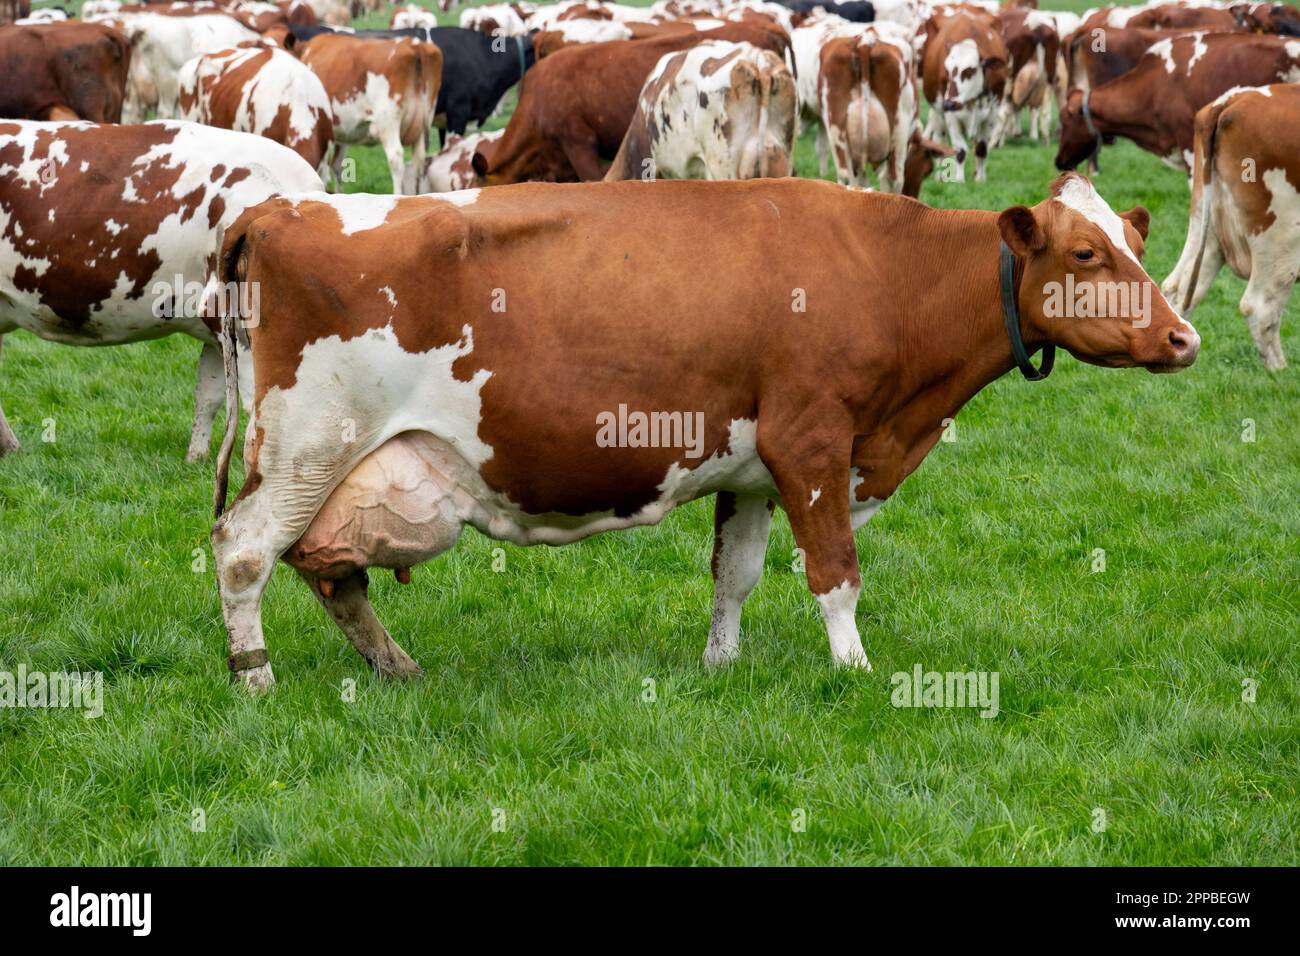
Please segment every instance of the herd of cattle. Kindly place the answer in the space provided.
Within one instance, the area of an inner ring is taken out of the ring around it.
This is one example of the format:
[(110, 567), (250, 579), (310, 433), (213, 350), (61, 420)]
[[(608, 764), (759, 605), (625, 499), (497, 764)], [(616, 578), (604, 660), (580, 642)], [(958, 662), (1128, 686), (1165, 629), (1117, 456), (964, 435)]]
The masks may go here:
[[(1010, 368), (1042, 378), (1056, 345), (1093, 364), (1176, 372), (1195, 360), (1200, 340), (1186, 320), (1226, 262), (1249, 282), (1240, 306), (1266, 366), (1282, 369), (1281, 316), (1300, 271), (1300, 10), (1284, 4), (1185, 0), (1070, 14), (976, 0), (949, 4), (917, 0), (661, 0), (644, 9), (595, 0), (469, 7), (450, 28), (420, 6), (396, 8), (387, 30), (348, 27), (374, 0), (216, 0), (152, 5), (86, 0), (80, 18), (0, 0), (0, 71), (0, 336), (19, 328), (63, 344), (110, 345), (183, 332), (201, 341), (189, 459), (207, 456), (216, 414), (225, 401), (213, 547), (234, 675), (252, 688), (272, 682), (260, 621), (261, 594), (278, 560), (292, 564), (360, 653), (386, 675), (418, 672), (369, 607), (366, 568), (389, 567), (405, 582), (412, 566), (452, 547), (466, 523), (501, 541), (560, 544), (600, 532), (656, 522), (674, 506), (716, 492), (715, 599), (706, 659), (720, 663), (738, 652), (740, 607), (761, 571), (773, 501), (788, 513), (838, 663), (867, 666), (853, 616), (860, 583), (852, 534), (921, 462), (963, 403)], [(1141, 266), (1147, 211), (1113, 212), (1082, 175), (1065, 173), (1040, 205), (989, 212), (935, 210), (913, 201), (928, 175), (985, 180), (988, 153), (1021, 133), (1027, 111), (1030, 138), (1057, 142), (1057, 168), (1098, 167), (1102, 146), (1121, 136), (1190, 174), (1189, 226), (1183, 254), (1161, 291)], [(1044, 303), (1043, 289), (1075, 281), (1131, 287), (1144, 315), (1064, 318)], [(348, 145), (378, 145), (387, 159), (393, 195), (344, 194)], [(794, 178), (793, 142), (807, 124), (839, 184)], [(243, 445), (246, 480), (231, 510), (223, 511), (240, 401), (251, 414)], [(480, 128), (517, 86), (519, 100), (502, 131)], [(0, 455), (20, 446), (0, 409)], [(618, 409), (614, 433), (595, 429)]]

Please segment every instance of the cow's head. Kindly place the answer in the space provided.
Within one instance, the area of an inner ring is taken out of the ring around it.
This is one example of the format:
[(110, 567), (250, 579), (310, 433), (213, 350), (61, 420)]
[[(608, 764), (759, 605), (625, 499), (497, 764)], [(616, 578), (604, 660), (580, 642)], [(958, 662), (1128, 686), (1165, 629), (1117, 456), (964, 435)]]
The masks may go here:
[(1081, 361), (1109, 367), (1143, 367), (1154, 372), (1175, 372), (1193, 363), (1201, 341), (1193, 328), (1170, 305), (1140, 263), (1150, 217), (1143, 206), (1116, 215), (1084, 176), (1070, 173), (1052, 183), (1050, 198), (1032, 208), (1017, 205), (1003, 211), (997, 220), (1002, 239), (1024, 266), (1018, 296), (1023, 324), (1046, 340), (1064, 348)]
[(1094, 117), (1084, 114), (1085, 93), (1077, 89), (1070, 91), (1064, 107), (1060, 112), (1059, 146), (1055, 161), (1056, 168), (1063, 171), (1072, 170), (1081, 163), (1089, 159), (1099, 148), (1102, 141)]
[(956, 111), (973, 102), (986, 91), (983, 60), (976, 42), (972, 39), (965, 39), (955, 44), (950, 48), (944, 61), (944, 71), (946, 78), (941, 107), (946, 111)]
[(904, 168), (904, 179), (902, 194), (914, 198), (918, 198), (923, 182), (933, 171), (937, 164), (950, 157), (955, 157), (958, 152), (951, 147), (922, 137), (919, 130), (913, 130), (910, 140)]
[(1286, 36), (1300, 36), (1300, 10), (1293, 6), (1254, 2), (1234, 4), (1230, 9), (1239, 28), (1253, 33), (1265, 33)]

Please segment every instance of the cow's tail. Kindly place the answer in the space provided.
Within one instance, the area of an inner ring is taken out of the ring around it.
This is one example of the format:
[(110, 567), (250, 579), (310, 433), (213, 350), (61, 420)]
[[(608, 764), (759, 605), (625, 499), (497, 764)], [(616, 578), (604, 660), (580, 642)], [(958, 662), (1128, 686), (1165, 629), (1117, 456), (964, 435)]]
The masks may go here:
[(1213, 177), (1219, 120), (1224, 110), (1234, 101), (1232, 97), (1203, 109), (1196, 119), (1195, 140), (1196, 148), (1192, 173), (1194, 182), (1198, 179), (1201, 190), (1200, 201), (1200, 233), (1197, 240), (1196, 254), (1181, 305), (1180, 313), (1185, 317), (1191, 308), (1203, 263), (1206, 245), (1209, 240), (1213, 186)]
[(217, 305), (215, 309), (209, 307), (208, 314), (216, 314), (220, 320), (216, 332), (222, 353), (225, 382), (225, 428), (216, 461), (214, 489), (214, 517), (220, 517), (225, 509), (228, 490), (229, 468), (237, 434), (239, 407), (237, 340), (241, 320), (247, 319), (251, 326), (260, 319), (255, 303), (257, 299), (247, 295), (249, 264), (247, 237), (252, 222), (266, 211), (263, 205), (248, 208), (222, 233), (209, 282), (214, 286)]
[(775, 75), (773, 71), (766, 69), (761, 59), (758, 67), (759, 109), (758, 140), (758, 178), (766, 178), (768, 174), (768, 159), (767, 138), (771, 105), (772, 87), (775, 80)]
[[(219, 518), (224, 511), (227, 499), (230, 461), (237, 434), (239, 408), (238, 393), (238, 370), (236, 333), (239, 311), (223, 308), (220, 316), (219, 341), (222, 353), (225, 382), (225, 429), (216, 462), (214, 489), (214, 517)], [(223, 238), (217, 265), (216, 278), (227, 289), (232, 288), (231, 283), (237, 283), (233, 288), (241, 288), (244, 277), (241, 273), (247, 268), (243, 258), (244, 248), (244, 233), (232, 226)], [(228, 303), (229, 297), (222, 295), (221, 300)]]
[(866, 58), (862, 57), (859, 52), (862, 48), (860, 44), (853, 46), (853, 61), (860, 78), (861, 100), (862, 176), (865, 183), (870, 159), (869, 120), (872, 82), (872, 50), (868, 46)]

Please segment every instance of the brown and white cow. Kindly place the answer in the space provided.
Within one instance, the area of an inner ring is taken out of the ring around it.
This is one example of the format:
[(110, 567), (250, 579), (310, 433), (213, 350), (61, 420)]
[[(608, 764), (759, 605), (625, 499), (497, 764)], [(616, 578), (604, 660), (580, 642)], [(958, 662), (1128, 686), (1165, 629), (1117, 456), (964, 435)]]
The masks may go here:
[[(244, 208), (280, 193), (322, 189), (320, 178), (298, 155), (266, 139), (190, 123), (164, 122), (134, 126), (0, 121), (0, 336), (21, 328), (50, 341), (76, 345), (113, 345), (184, 333), (205, 343), (199, 359), (194, 420), (188, 455), (190, 461), (207, 455), (213, 420), (222, 398), (222, 356), (199, 311), (200, 295), (222, 232)], [(0, 411), (0, 452), (19, 447)]]
[(1251, 32), (1266, 33), (1285, 36), (1300, 37), (1300, 6), (1270, 2), (1248, 2), (1235, 4), (1230, 9), (1241, 28)]
[(182, 119), (266, 137), (297, 153), (324, 177), (334, 134), (329, 97), (315, 73), (283, 48), (253, 42), (234, 49), (205, 54), (190, 61), (180, 71), (180, 107)]
[[(222, 346), (234, 366), (234, 339), (246, 337), (252, 353), (254, 414), (245, 438), (246, 482), (211, 534), (232, 673), (251, 689), (273, 683), (261, 622), (261, 597), (279, 559), (295, 567), (356, 648), (383, 674), (413, 674), (419, 668), (385, 631), (368, 604), (366, 568), (387, 566), (408, 580), (410, 567), (452, 547), (465, 525), (513, 544), (564, 544), (601, 532), (654, 524), (681, 503), (716, 494), (713, 619), (704, 659), (720, 665), (738, 654), (741, 605), (760, 575), (774, 503), (787, 514), (838, 665), (869, 667), (854, 619), (861, 580), (853, 535), (922, 461), (958, 410), (984, 386), (1018, 366), (1013, 351), (1059, 346), (1091, 364), (1175, 372), (1195, 360), (1199, 338), (1165, 301), (1139, 262), (1149, 216), (1143, 208), (1116, 216), (1084, 177), (1069, 175), (1040, 204), (997, 212), (931, 209), (910, 199), (798, 178), (721, 182), (529, 184), (406, 199), (359, 195), (275, 199), (247, 212), (225, 235), (219, 280), (259, 284), (259, 322), (223, 319)], [(1089, 318), (1053, 311), (1052, 287), (1070, 283), (1122, 283), (1150, 308)], [(1000, 280), (1003, 244), (1010, 251), (1015, 313), (1004, 319)], [(232, 432), (218, 464), (216, 507), (222, 511)]]
[(1266, 85), (1300, 81), (1300, 40), (1249, 34), (1194, 34), (1163, 39), (1151, 47), (1131, 71), (1086, 93), (1072, 92), (1061, 118), (1060, 143), (1056, 159), (1058, 169), (1071, 168), (1094, 154), (1106, 137), (1123, 136), (1177, 168), (1191, 172), (1195, 113), (1234, 87)]
[(122, 117), (127, 122), (142, 122), (150, 110), (154, 110), (159, 118), (177, 118), (179, 109), (179, 71), (184, 64), (200, 54), (236, 47), (240, 43), (259, 40), (259, 34), (223, 12), (181, 16), (150, 12), (123, 12), (106, 18), (103, 22), (114, 25), (130, 39), (133, 47), (130, 78)]
[(1009, 55), (994, 16), (979, 9), (955, 9), (948, 14), (936, 15), (926, 22), (921, 57), (921, 72), (924, 96), (931, 106), (926, 135), (935, 137), (944, 136), (956, 150), (956, 181), (964, 181), (964, 166), (969, 147), (973, 141), (976, 166), (975, 180), (980, 183), (986, 179), (985, 166), (989, 147), (996, 131), (998, 115), (1008, 81)]
[(682, 31), (642, 40), (568, 46), (541, 61), (528, 72), (521, 86), (517, 106), (491, 157), (475, 156), (475, 170), (493, 185), (535, 180), (549, 181), (600, 180), (606, 175), (601, 160), (613, 161), (635, 113), (643, 84), (662, 57), (712, 39), (749, 43), (785, 57), (790, 45), (785, 35), (761, 25), (727, 23), (704, 31)]
[[(443, 64), (442, 53), (435, 44), (406, 37), (396, 38), (361, 37), (325, 32), (297, 44), (295, 51), (321, 80), (331, 104), (335, 140), (339, 144), (334, 151), (335, 181), (339, 183), (347, 145), (379, 145), (385, 152), (394, 194), (418, 192), (418, 172), (424, 168), (426, 138), (434, 117)], [(405, 163), (404, 146), (414, 147), (411, 167)]]
[(1300, 272), (1300, 95), (1300, 85), (1286, 84), (1231, 91), (1197, 113), (1191, 202), (1187, 239), (1177, 266), (1164, 283), (1164, 291), (1186, 316), (1200, 303), (1226, 261), (1235, 274), (1249, 281), (1239, 304), (1266, 368), (1285, 368), (1280, 329), (1284, 311)]
[(919, 123), (919, 107), (913, 71), (913, 51), (902, 29), (888, 24), (869, 25), (829, 39), (822, 45), (815, 69), (818, 110), (838, 181), (845, 185), (869, 186), (868, 168), (875, 168), (881, 190), (896, 192), (904, 190), (906, 164), (912, 135)]
[(609, 181), (658, 178), (722, 180), (793, 175), (793, 144), (796, 131), (796, 94), (794, 76), (776, 53), (744, 43), (709, 41), (663, 57), (647, 79), (626, 135), (605, 177)]
[(0, 58), (5, 78), (0, 83), (0, 118), (43, 120), (83, 119), (95, 122), (119, 122), (121, 117), (132, 53), (126, 36), (101, 24), (72, 22), (0, 26)]
[(1010, 58), (1010, 73), (1002, 108), (997, 140), (999, 144), (1020, 132), (1020, 112), (1027, 109), (1030, 113), (1030, 140), (1037, 142), (1041, 136), (1046, 141), (1051, 135), (1052, 113), (1060, 48), (1060, 40), (1052, 17), (1034, 10), (1015, 8), (1004, 12), (998, 18)]
[(505, 130), (487, 131), (462, 136), (452, 133), (441, 151), (427, 157), (421, 184), (421, 191), (439, 193), (479, 187), (484, 185), (481, 178), (474, 170), (473, 159), (476, 152), (481, 152), (488, 158)]

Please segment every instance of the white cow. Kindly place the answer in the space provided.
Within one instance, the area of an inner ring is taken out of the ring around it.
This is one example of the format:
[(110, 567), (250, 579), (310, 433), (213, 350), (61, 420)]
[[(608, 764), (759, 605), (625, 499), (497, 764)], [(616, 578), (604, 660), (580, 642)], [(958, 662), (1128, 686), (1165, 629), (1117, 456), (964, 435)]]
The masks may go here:
[(710, 41), (662, 57), (643, 86), (633, 120), (605, 179), (610, 180), (656, 178), (724, 180), (787, 176), (793, 172), (792, 153), (796, 122), (796, 93), (793, 75), (778, 54), (743, 43)]

